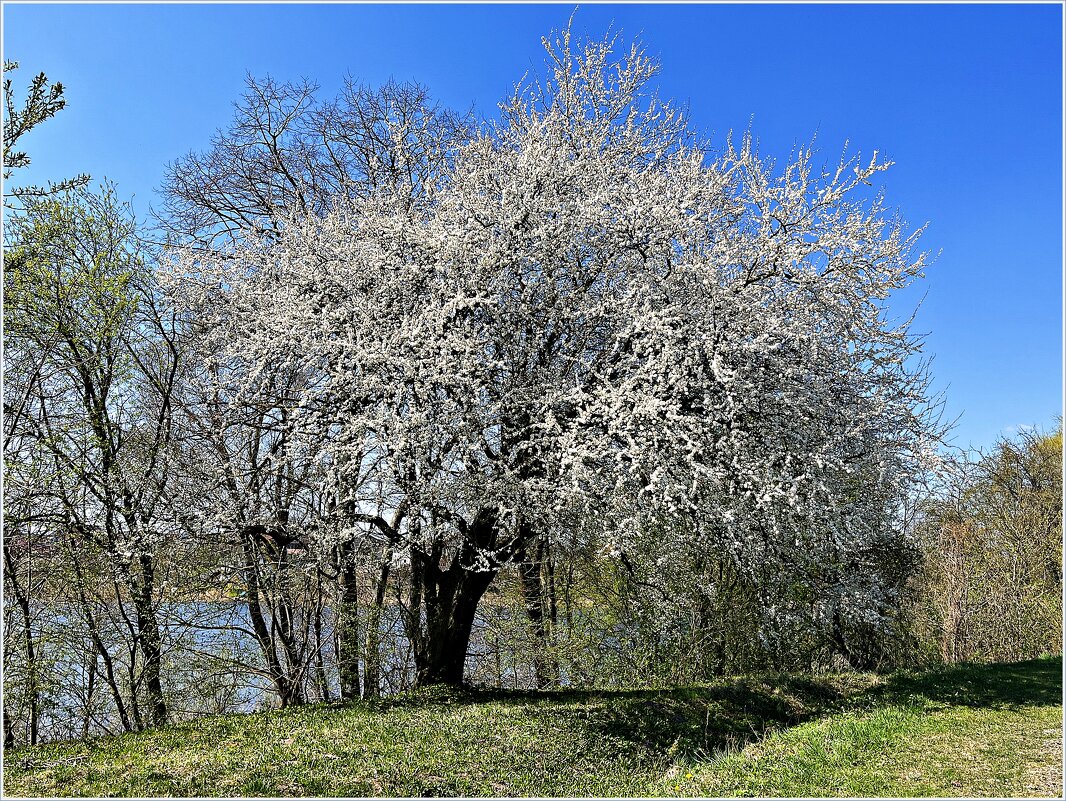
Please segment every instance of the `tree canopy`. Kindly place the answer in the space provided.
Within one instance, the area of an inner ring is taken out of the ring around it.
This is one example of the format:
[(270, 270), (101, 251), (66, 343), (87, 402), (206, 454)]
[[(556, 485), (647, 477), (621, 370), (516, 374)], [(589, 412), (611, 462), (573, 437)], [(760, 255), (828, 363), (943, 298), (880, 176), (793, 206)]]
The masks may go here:
[[(327, 466), (345, 536), (369, 537), (407, 551), (428, 610), (426, 642), (458, 637), (442, 651), (463, 655), (476, 602), (495, 574), (539, 537), (592, 541), (618, 556), (642, 528), (665, 521), (750, 570), (776, 565), (786, 577), (834, 562), (883, 534), (893, 510), (935, 443), (924, 369), (912, 361), (920, 346), (906, 324), (890, 324), (883, 301), (922, 273), (917, 237), (861, 191), (887, 164), (874, 158), (818, 169), (805, 149), (780, 172), (759, 158), (749, 136), (716, 152), (699, 142), (680, 112), (648, 92), (659, 66), (636, 45), (618, 57), (613, 39), (575, 45), (567, 31), (546, 44), (551, 74), (521, 87), (502, 108), (502, 120), (473, 132), (414, 197), (408, 183), (383, 182), (315, 214), (296, 203), (276, 231), (249, 230), (217, 256), (196, 249), (181, 253), (164, 281), (177, 303), (195, 317), (211, 357), (239, 370), (244, 397), (258, 397), (279, 368), (301, 376), (288, 394), (258, 401), (286, 408), (293, 453)], [(824, 575), (818, 590), (828, 605), (856, 616), (876, 609), (877, 579), (854, 570)], [(442, 666), (423, 653), (425, 678), (460, 681), (463, 668)], [(401, 159), (417, 160), (406, 139), (396, 138)]]

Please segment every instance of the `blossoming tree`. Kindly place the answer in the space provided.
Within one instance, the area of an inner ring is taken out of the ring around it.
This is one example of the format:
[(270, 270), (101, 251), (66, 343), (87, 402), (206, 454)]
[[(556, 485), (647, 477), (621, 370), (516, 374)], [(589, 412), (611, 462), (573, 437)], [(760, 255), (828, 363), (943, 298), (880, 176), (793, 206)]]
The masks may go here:
[[(905, 323), (891, 324), (883, 301), (919, 275), (925, 262), (912, 235), (862, 188), (887, 165), (876, 158), (819, 169), (804, 149), (780, 171), (760, 158), (748, 137), (717, 152), (698, 141), (681, 113), (647, 91), (659, 66), (636, 45), (616, 58), (617, 39), (574, 43), (568, 31), (545, 43), (551, 72), (543, 81), (519, 86), (495, 123), (483, 125), (415, 196), (386, 181), (319, 214), (296, 209), (268, 236), (250, 231), (222, 251), (180, 250), (163, 280), (219, 359), (238, 365), (249, 398), (273, 369), (295, 370), (305, 378), (287, 401), (293, 454), (316, 461), (335, 489), (333, 537), (371, 539), (407, 555), (410, 583), (404, 610), (420, 683), (460, 683), (477, 604), (497, 573), (538, 542), (601, 543), (619, 559), (651, 525), (729, 557), (743, 570), (773, 570), (784, 580), (806, 580), (818, 565), (843, 563), (881, 534), (933, 436), (924, 369), (912, 360), (920, 345)], [(837, 574), (821, 581), (819, 602), (836, 611), (877, 610), (880, 585), (871, 576)]]

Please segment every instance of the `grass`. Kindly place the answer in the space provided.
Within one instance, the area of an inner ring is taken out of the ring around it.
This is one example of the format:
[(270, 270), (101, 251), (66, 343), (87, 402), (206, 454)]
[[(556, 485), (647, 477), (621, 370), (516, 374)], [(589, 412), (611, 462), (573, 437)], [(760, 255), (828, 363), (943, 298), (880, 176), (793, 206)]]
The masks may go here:
[(467, 693), (424, 691), (371, 704), (322, 705), (244, 716), (219, 716), (118, 737), (13, 749), (4, 756), (4, 796), (17, 796), (643, 796), (648, 795), (843, 796), (1024, 796), (1061, 794), (1061, 658), (1005, 665), (961, 667), (927, 674), (884, 678), (863, 675), (748, 677), (681, 689), (531, 693)]
[(676, 765), (670, 778), (659, 790), (679, 795), (714, 796), (849, 796), (853, 797), (946, 796), (1057, 796), (1062, 795), (1062, 659), (1046, 659), (1008, 665), (966, 666), (920, 676), (896, 677), (853, 699), (836, 713), (771, 735), (757, 743), (712, 760)]

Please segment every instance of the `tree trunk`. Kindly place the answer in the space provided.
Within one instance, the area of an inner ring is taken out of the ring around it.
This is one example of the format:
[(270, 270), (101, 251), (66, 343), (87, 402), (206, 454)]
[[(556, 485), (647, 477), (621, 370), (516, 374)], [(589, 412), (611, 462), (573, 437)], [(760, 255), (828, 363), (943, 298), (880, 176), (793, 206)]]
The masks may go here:
[(848, 644), (844, 631), (839, 609), (835, 609), (832, 618), (832, 624), (831, 641), (836, 651), (845, 658), (852, 669), (861, 672), (875, 670), (877, 661), (869, 654), (858, 652)]
[[(115, 673), (114, 662), (104, 643), (90, 603), (84, 575), (72, 540), (68, 551), (74, 571), (75, 586), (79, 602), (92, 646), (91, 657), (94, 665), (98, 657), (104, 664), (104, 678), (111, 692), (120, 721), (125, 731), (132, 731), (134, 727), (122, 696)], [(131, 684), (130, 688), (131, 696), (135, 699), (135, 689)]]
[(316, 575), (315, 610), (313, 621), (314, 629), (316, 681), (319, 699), (328, 703), (332, 700), (326, 669), (323, 658), (323, 632), (322, 617), (324, 593), (321, 571)]
[(132, 586), (138, 631), (144, 662), (144, 675), (145, 687), (152, 725), (161, 725), (167, 722), (168, 714), (161, 682), (162, 642), (152, 598), (152, 591), (154, 584), (154, 565), (151, 556), (141, 554), (138, 558), (140, 570), (140, 579)]
[(15, 747), (15, 741), (12, 723), (5, 704), (3, 711), (3, 746), (5, 750)]
[(87, 679), (85, 708), (82, 727), (82, 739), (88, 739), (92, 717), (94, 691), (96, 682), (95, 682), (97, 671), (97, 654), (94, 645), (90, 643), (89, 653), (87, 657)]
[(490, 565), (486, 569), (474, 570), (478, 549), (494, 544), (496, 520), (495, 510), (481, 509), (465, 533), (464, 541), (447, 569), (440, 568), (441, 543), (437, 544), (429, 556), (412, 548), (411, 580), (412, 584), (412, 601), (424, 608), (425, 622), (423, 631), (420, 611), (413, 603), (407, 620), (415, 625), (411, 638), (416, 664), (415, 686), (438, 684), (458, 686), (463, 683), (466, 657), (478, 603), (500, 568)]
[(336, 628), (339, 678), (342, 701), (351, 701), (360, 698), (359, 659), (360, 654), (359, 639), (359, 613), (357, 572), (353, 545), (349, 540), (338, 547), (339, 593)]
[(301, 703), (303, 699), (297, 685), (293, 682), (281, 664), (262, 610), (260, 595), (258, 560), (255, 543), (250, 535), (245, 532), (242, 537), (242, 543), (245, 559), (244, 572), (249, 618), (254, 632), (281, 703), (283, 707)]
[(386, 547), (382, 553), (372, 606), (368, 610), (367, 616), (364, 691), (366, 697), (379, 697), (381, 677), (381, 634), (380, 629), (384, 602), (387, 590), (393, 551), (392, 547)]
[(5, 573), (12, 588), (14, 597), (22, 618), (24, 649), (26, 661), (26, 690), (29, 707), (29, 745), (37, 744), (40, 697), (38, 679), (38, 668), (32, 628), (32, 617), (27, 588), (23, 587), (18, 581), (13, 558), (9, 549), (5, 543), (3, 550)]
[(474, 573), (459, 567), (463, 574), (453, 568), (441, 573), (437, 603), (427, 605), (426, 646), (421, 653), (416, 652), (416, 686), (439, 684), (459, 686), (463, 683), (466, 657), (477, 607), (480, 599), (497, 572)]
[(26, 666), (27, 676), (27, 696), (29, 707), (29, 745), (35, 745), (38, 740), (40, 699), (39, 684), (39, 672), (33, 638), (30, 609), (27, 598), (17, 598), (17, 600), (23, 619), (25, 654), (27, 662)]
[(306, 637), (302, 648), (297, 644), (295, 621), (297, 617), (287, 584), (287, 579), (290, 568), (285, 546), (283, 544), (278, 550), (277, 559), (273, 566), (273, 601), (268, 594), (267, 599), (270, 606), (272, 631), (276, 630), (276, 640), (280, 642), (287, 666), (287, 673), (293, 686), (299, 690), (299, 703), (306, 701), (302, 685), (302, 679), (305, 673)]
[(538, 689), (544, 689), (556, 683), (558, 675), (558, 666), (553, 654), (549, 625), (554, 616), (554, 603), (550, 603), (548, 594), (553, 589), (546, 586), (545, 578), (547, 545), (542, 537), (533, 538), (530, 533), (530, 542), (525, 551), (525, 556), (519, 564), (520, 584), (527, 614), (534, 637), (533, 657), (535, 680)]

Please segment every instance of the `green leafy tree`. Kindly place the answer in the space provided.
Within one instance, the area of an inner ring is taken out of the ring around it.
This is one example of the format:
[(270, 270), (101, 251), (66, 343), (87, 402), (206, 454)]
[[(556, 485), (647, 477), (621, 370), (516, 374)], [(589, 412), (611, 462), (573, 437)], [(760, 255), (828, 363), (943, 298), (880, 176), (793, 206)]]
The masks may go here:
[[(5, 490), (5, 561), (9, 559), (8, 547), (36, 534), (32, 555), (46, 540), (53, 552), (65, 551), (73, 590), (95, 654), (102, 658), (119, 719), (126, 730), (163, 722), (168, 715), (161, 682), (162, 638), (157, 608), (161, 551), (168, 539), (172, 429), (171, 396), (178, 374), (178, 347), (164, 310), (159, 305), (134, 220), (109, 185), (96, 192), (77, 187), (49, 197), (28, 199), (9, 225), (4, 280), (5, 359), (9, 367), (4, 396), (8, 444)], [(133, 608), (129, 629), (133, 654), (128, 687), (120, 689), (107, 646), (92, 613), (95, 583), (89, 564), (104, 565), (108, 593)], [(41, 498), (42, 483), (36, 469), (48, 469), (50, 479)]]
[[(19, 140), (41, 123), (53, 117), (65, 107), (64, 88), (61, 82), (49, 83), (46, 73), (39, 73), (31, 81), (22, 105), (17, 106), (10, 74), (19, 67), (18, 61), (4, 60), (4, 80), (5, 112), (3, 143), (3, 176), (5, 183), (11, 180), (15, 169), (24, 168), (32, 162), (26, 151), (17, 149)], [(5, 204), (50, 196), (67, 190), (86, 185), (89, 180), (89, 175), (81, 174), (72, 178), (45, 186), (27, 185), (5, 191), (4, 198)]]

